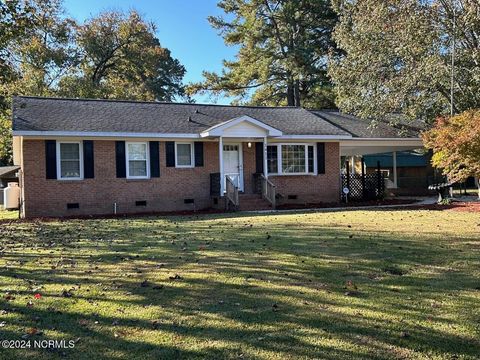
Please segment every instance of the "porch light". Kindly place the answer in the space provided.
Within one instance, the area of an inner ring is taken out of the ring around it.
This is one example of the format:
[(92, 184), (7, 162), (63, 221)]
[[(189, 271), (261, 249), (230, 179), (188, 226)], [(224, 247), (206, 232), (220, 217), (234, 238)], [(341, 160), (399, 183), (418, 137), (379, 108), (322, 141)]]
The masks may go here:
[(250, 142), (247, 143), (248, 148), (251, 148), (252, 147), (252, 143)]

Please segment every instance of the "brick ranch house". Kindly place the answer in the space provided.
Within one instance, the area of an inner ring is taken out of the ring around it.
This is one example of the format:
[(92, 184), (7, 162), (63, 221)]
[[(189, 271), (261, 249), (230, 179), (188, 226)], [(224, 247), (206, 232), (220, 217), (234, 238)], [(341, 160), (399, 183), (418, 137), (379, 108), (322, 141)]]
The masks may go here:
[(225, 196), (234, 200), (240, 209), (257, 208), (268, 208), (274, 200), (278, 203), (330, 203), (340, 201), (340, 156), (415, 149), (423, 146), (417, 133), (409, 133), (392, 126), (369, 129), (369, 123), (355, 118), (354, 126), (339, 126), (339, 119), (352, 119), (335, 111), (313, 111), (292, 107), (256, 107), (100, 100), (27, 97), (14, 97), (13, 106), (13, 134), (14, 164), (20, 166), (21, 216), (26, 217), (94, 215), (194, 210), (223, 206)]

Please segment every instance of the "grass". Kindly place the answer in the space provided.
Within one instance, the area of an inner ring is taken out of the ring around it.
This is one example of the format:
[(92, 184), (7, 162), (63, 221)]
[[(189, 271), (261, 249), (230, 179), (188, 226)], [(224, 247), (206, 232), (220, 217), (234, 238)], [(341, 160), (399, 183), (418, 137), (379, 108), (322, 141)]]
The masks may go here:
[(17, 210), (11, 211), (3, 210), (2, 206), (0, 204), (0, 221), (3, 220), (14, 219), (18, 219), (19, 215), (17, 214), (19, 214)]
[(36, 222), (4, 222), (0, 227), (0, 330), (2, 339), (45, 340), (75, 340), (75, 347), (67, 349), (20, 349), (0, 350), (0, 359), (52, 359), (65, 357), (72, 359), (166, 359), (189, 358), (230, 359), (475, 359), (480, 353), (480, 214), (449, 211), (357, 211), (255, 215), (203, 215), (199, 216)]

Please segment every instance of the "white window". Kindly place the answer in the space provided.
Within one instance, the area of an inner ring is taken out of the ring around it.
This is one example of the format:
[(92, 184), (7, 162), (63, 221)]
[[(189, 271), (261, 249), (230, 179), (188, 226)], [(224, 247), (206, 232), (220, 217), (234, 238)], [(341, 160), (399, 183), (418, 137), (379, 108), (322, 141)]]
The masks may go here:
[(127, 178), (136, 179), (144, 179), (149, 178), (150, 174), (149, 163), (149, 152), (148, 143), (144, 142), (126, 142), (126, 160)]
[(83, 159), (82, 142), (57, 142), (57, 178), (61, 180), (79, 180), (83, 179)]
[(193, 143), (185, 143), (177, 142), (175, 143), (176, 147), (175, 154), (176, 154), (175, 165), (180, 168), (185, 168), (194, 167), (194, 148)]
[(315, 146), (307, 144), (276, 144), (267, 146), (267, 169), (269, 174), (284, 174), (288, 175), (303, 174), (315, 174), (317, 170), (316, 167), (316, 161)]

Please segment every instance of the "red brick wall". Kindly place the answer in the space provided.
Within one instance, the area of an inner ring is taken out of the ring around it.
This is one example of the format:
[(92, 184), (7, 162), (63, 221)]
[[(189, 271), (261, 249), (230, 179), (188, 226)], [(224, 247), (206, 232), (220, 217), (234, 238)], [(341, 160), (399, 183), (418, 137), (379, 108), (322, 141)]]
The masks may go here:
[[(24, 201), (25, 217), (54, 216), (66, 216), (98, 214), (113, 214), (114, 203), (117, 203), (117, 213), (151, 212), (189, 210), (207, 208), (213, 205), (210, 195), (210, 173), (219, 172), (218, 143), (212, 142), (204, 142), (204, 167), (178, 169), (165, 166), (165, 142), (160, 142), (160, 177), (143, 180), (116, 179), (115, 156), (115, 141), (94, 141), (95, 178), (76, 181), (47, 180), (45, 174), (45, 146), (43, 140), (30, 140), (24, 139), (23, 146)], [(285, 196), (295, 194), (300, 202), (329, 202), (338, 201), (339, 185), (339, 143), (326, 143), (326, 174), (315, 176), (284, 176), (270, 177), (277, 186), (278, 192)], [(255, 147), (249, 148), (244, 142), (243, 151), (245, 193), (252, 193), (252, 175), (255, 171)], [(66, 203), (79, 203), (80, 208), (67, 210)], [(135, 207), (135, 201), (147, 200), (147, 207)], [(183, 204), (186, 198), (195, 198), (195, 204)]]
[[(316, 176), (309, 175), (299, 176), (270, 176), (269, 178), (276, 186), (277, 194), (283, 195), (279, 203), (322, 203), (338, 202), (340, 191), (340, 156), (339, 143), (325, 143), (325, 174), (320, 174)], [(296, 195), (297, 199), (288, 200), (288, 195)]]
[[(76, 181), (47, 180), (45, 174), (45, 146), (43, 141), (24, 140), (23, 146), (24, 158), (25, 190), (24, 188), (25, 213), (26, 217), (49, 216), (58, 216), (100, 214), (112, 214), (115, 202), (119, 213), (190, 210), (207, 208), (211, 205), (210, 190), (210, 173), (218, 172), (218, 144), (204, 142), (204, 166), (193, 168), (178, 168), (166, 167), (165, 148), (165, 142), (160, 142), (160, 177), (142, 180), (132, 180), (116, 178), (115, 156), (115, 141), (94, 141), (94, 152), (95, 178)], [(66, 203), (79, 203), (80, 209), (66, 209)], [(134, 206), (136, 200), (147, 200), (147, 207)], [(183, 204), (186, 198), (195, 198), (195, 204)]]

